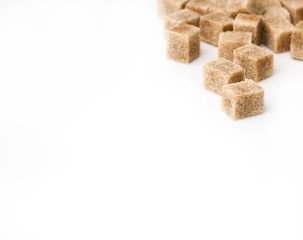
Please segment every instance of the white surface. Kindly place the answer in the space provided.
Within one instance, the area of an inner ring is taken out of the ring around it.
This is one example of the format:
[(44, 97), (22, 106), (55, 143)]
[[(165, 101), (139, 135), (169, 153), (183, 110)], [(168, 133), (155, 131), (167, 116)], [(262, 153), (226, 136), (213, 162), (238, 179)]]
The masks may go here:
[(203, 239), (216, 240), (226, 239), (237, 240), (298, 240), (303, 238), (302, 223), (303, 161), (302, 144), (303, 103), (302, 86), (303, 62), (292, 60), (288, 53), (275, 55), (275, 72), (272, 77), (260, 83), (266, 93), (266, 112), (261, 116), (235, 122), (229, 119), (221, 110), (219, 97), (203, 89), (202, 84), (203, 65), (217, 56), (217, 49), (202, 42), (202, 56), (189, 66), (169, 61), (164, 57), (166, 49), (161, 20), (157, 19), (155, 1), (54, 0), (1, 0), (0, 8), (0, 240), (128, 239), (133, 240), (199, 240)]

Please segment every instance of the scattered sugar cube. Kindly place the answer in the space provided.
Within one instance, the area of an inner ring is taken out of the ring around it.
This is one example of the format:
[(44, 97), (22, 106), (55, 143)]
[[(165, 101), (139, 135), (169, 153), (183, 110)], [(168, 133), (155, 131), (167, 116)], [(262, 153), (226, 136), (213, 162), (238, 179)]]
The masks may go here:
[(295, 28), (294, 27), (291, 23), (277, 23), (268, 21), (264, 21), (263, 23), (264, 31), (263, 39), (263, 43), (273, 51), (276, 53), (286, 52), (290, 51), (291, 36)]
[(291, 56), (296, 59), (303, 60), (303, 21), (300, 21), (296, 26), (296, 28), (293, 33), (291, 43)]
[(251, 80), (247, 80), (237, 83), (224, 85), (222, 88), (222, 108), (224, 112), (234, 120), (238, 120), (258, 115), (262, 114), (264, 111), (264, 90), (253, 81)]
[(199, 14), (196, 12), (187, 9), (183, 9), (172, 13), (165, 16), (165, 29), (169, 29), (175, 25), (179, 23), (187, 23), (198, 27), (199, 26), (200, 18), (200, 14)]
[(233, 61), (234, 55), (234, 50), (238, 48), (246, 45), (252, 42), (252, 33), (248, 32), (244, 32), (229, 31), (225, 32), (222, 32), (219, 37), (219, 56), (228, 60)]
[(188, 1), (189, 0), (158, 0), (158, 13), (160, 17), (163, 17), (173, 12), (183, 9)]
[(250, 13), (255, 14), (262, 14), (269, 9), (277, 7), (281, 7), (280, 1), (278, 0), (247, 0), (250, 2), (249, 5), (249, 9)]
[(263, 17), (263, 43), (273, 51), (277, 53), (285, 52), (290, 51), (291, 36), (295, 28), (290, 22), (290, 15), (286, 9), (281, 7), (276, 8), (272, 8), (266, 11)]
[(224, 13), (222, 14), (228, 15), (227, 11), (226, 13), (226, 9), (227, 1), (229, 0), (209, 0), (211, 1), (211, 5), (209, 6), (208, 13)]
[(273, 51), (276, 53), (286, 52), (290, 51), (291, 36), (295, 28), (291, 23), (287, 22), (267, 21), (263, 21), (263, 26), (264, 30), (263, 37), (263, 43)]
[(169, 30), (168, 29), (167, 38), (168, 42), (167, 55), (170, 59), (180, 62), (185, 63), (189, 63), (200, 56), (200, 45), (199, 28), (195, 27), (195, 26), (183, 23), (181, 23), (176, 25)]
[(278, 22), (285, 21), (289, 22), (291, 21), (291, 17), (289, 12), (288, 12), (286, 8), (282, 7), (273, 7), (266, 10), (263, 15), (263, 20), (275, 21)]
[(200, 34), (201, 40), (212, 44), (217, 46), (218, 44), (219, 36), (221, 32), (229, 31), (233, 29), (233, 23), (234, 19), (222, 13), (210, 13), (212, 14), (203, 15), (200, 20)]
[(252, 34), (252, 42), (257, 45), (261, 45), (262, 41), (262, 16), (258, 15), (244, 14), (239, 13), (241, 14), (238, 14), (233, 24), (233, 27), (234, 31), (240, 31), (251, 32)]
[(252, 1), (244, 0), (228, 0), (226, 7), (226, 11), (230, 14), (230, 16), (234, 17), (236, 16), (240, 13), (250, 13), (250, 2)]
[(297, 23), (301, 20), (303, 20), (303, 1), (301, 0), (280, 0), (282, 4), (290, 13), (292, 20), (293, 23)]
[(213, 61), (209, 63), (204, 66), (204, 87), (208, 90), (213, 92), (221, 96), (221, 92), (222, 86), (226, 84), (239, 82), (245, 80), (245, 76), (244, 69), (240, 66), (234, 63), (223, 58), (219, 58), (219, 59)]
[(241, 66), (241, 67), (245, 69), (245, 77), (249, 79), (251, 79), (257, 82), (258, 82), (272, 75), (273, 71), (273, 53), (262, 48), (256, 45), (251, 43), (243, 47), (237, 48), (239, 49), (234, 50), (234, 63), (235, 63)]
[(186, 4), (186, 8), (190, 10), (195, 11), (202, 15), (203, 15), (207, 14), (209, 6), (210, 6), (210, 1), (208, 0), (191, 0)]

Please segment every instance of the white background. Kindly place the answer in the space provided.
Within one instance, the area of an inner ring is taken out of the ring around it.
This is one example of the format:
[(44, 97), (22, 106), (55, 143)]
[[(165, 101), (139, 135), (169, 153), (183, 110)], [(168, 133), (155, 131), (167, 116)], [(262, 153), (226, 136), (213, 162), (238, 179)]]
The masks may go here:
[(260, 83), (266, 94), (266, 112), (260, 116), (236, 122), (229, 119), (221, 110), (221, 98), (203, 89), (203, 65), (217, 57), (217, 48), (201, 42), (201, 58), (188, 65), (173, 62), (166, 59), (166, 45), (162, 21), (157, 17), (155, 0), (118, 0), (114, 1), (96, 0), (1, 0), (0, 5), (0, 240), (92, 240), (96, 239), (113, 240), (219, 240), (223, 239), (238, 240), (298, 240), (303, 238), (303, 140), (303, 98), (302, 91), (303, 62), (292, 60), (289, 53), (275, 55), (275, 68), (274, 75)]

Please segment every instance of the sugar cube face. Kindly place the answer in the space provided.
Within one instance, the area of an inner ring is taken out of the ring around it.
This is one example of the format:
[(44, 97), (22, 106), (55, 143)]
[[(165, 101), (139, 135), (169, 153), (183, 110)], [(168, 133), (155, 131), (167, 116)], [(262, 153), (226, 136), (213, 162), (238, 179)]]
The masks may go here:
[(219, 39), (219, 56), (228, 60), (233, 61), (234, 57), (234, 50), (238, 48), (246, 45), (252, 42), (252, 33), (248, 32), (227, 31), (220, 34)]
[(251, 80), (247, 80), (237, 83), (224, 85), (222, 88), (222, 107), (224, 112), (234, 120), (238, 120), (258, 115), (262, 114), (264, 111), (264, 90), (253, 81)]
[(288, 12), (286, 8), (282, 7), (273, 7), (266, 10), (263, 15), (263, 20), (267, 21), (282, 22), (289, 22), (291, 21), (291, 17), (289, 12)]
[(252, 42), (257, 45), (260, 45), (262, 42), (262, 16), (258, 15), (244, 14), (239, 13), (241, 14), (238, 14), (233, 24), (233, 29), (234, 31), (238, 31), (251, 32), (252, 34)]
[(263, 43), (273, 51), (276, 53), (278, 53), (290, 51), (291, 37), (293, 32), (295, 28), (294, 27), (290, 22), (282, 21), (271, 21), (263, 20)]
[(218, 44), (219, 36), (221, 32), (230, 31), (233, 29), (233, 21), (235, 20), (226, 15), (222, 13), (212, 13), (202, 16), (200, 20), (200, 34), (201, 40), (212, 44), (218, 46)]
[(248, 0), (249, 4), (249, 12), (255, 14), (263, 14), (266, 10), (277, 7), (281, 7), (280, 1), (278, 0)]
[(303, 21), (301, 21), (295, 26), (297, 27), (296, 30), (295, 29), (292, 36), (291, 45), (291, 56), (294, 58), (299, 60), (303, 60)]
[(209, 0), (191, 0), (186, 4), (186, 8), (193, 11), (197, 12), (202, 15), (203, 15), (207, 14), (209, 6), (210, 6), (210, 4)]
[(229, 0), (210, 0), (211, 3), (208, 10), (208, 13), (222, 13), (226, 15), (228, 15), (227, 11), (226, 13), (226, 9), (227, 1)]
[(303, 1), (299, 0), (280, 0), (283, 6), (290, 12), (291, 18), (293, 23), (297, 23), (301, 20), (303, 20)]
[(168, 58), (172, 59), (172, 60), (184, 63), (189, 63), (200, 56), (200, 47), (199, 28), (185, 23), (182, 23), (175, 26), (168, 31), (167, 36), (168, 43), (167, 54)]
[(199, 26), (200, 18), (200, 14), (199, 14), (196, 12), (187, 9), (183, 9), (170, 14), (169, 14), (165, 16), (165, 29), (169, 29), (175, 25), (179, 23), (186, 23), (191, 24), (198, 27)]
[(272, 75), (273, 71), (273, 53), (262, 48), (256, 45), (251, 43), (243, 47), (237, 48), (239, 49), (234, 50), (234, 63), (235, 63), (241, 66), (245, 69), (245, 77), (249, 79), (251, 79), (257, 82), (258, 82)]
[(290, 15), (286, 9), (281, 7), (276, 7), (278, 8), (273, 8), (269, 9), (264, 13), (263, 18), (263, 43), (273, 51), (277, 53), (285, 52), (290, 51), (291, 36), (295, 28), (290, 22)]
[(239, 82), (245, 80), (245, 76), (244, 69), (238, 65), (234, 63), (223, 58), (219, 58), (219, 59), (213, 61), (209, 63), (204, 66), (204, 87), (208, 90), (213, 92), (219, 95), (221, 95), (221, 90), (224, 85), (227, 84)]
[(234, 17), (238, 15), (240, 13), (248, 13), (250, 12), (249, 7), (249, 3), (251, 3), (247, 0), (228, 0), (226, 7), (226, 11), (230, 14), (230, 16)]
[(188, 1), (189, 0), (158, 0), (158, 13), (160, 17), (163, 17), (173, 12), (183, 9)]

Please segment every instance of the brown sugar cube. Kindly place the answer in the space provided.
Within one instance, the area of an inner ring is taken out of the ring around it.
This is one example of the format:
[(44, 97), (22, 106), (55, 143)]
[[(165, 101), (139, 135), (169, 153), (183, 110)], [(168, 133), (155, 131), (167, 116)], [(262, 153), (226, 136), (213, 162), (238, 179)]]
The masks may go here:
[(226, 11), (230, 14), (230, 16), (234, 17), (238, 15), (240, 13), (250, 13), (250, 5), (251, 1), (245, 0), (228, 0), (226, 7)]
[(172, 59), (172, 60), (184, 63), (189, 63), (200, 56), (200, 47), (199, 28), (188, 24), (182, 23), (176, 25), (168, 31), (167, 37), (168, 43), (167, 54), (168, 58)]
[(248, 32), (236, 32), (228, 31), (220, 34), (219, 39), (219, 56), (228, 60), (233, 61), (234, 55), (234, 50), (238, 48), (246, 45), (252, 42), (252, 33)]
[(186, 4), (186, 8), (193, 11), (197, 12), (202, 15), (203, 15), (207, 14), (209, 6), (210, 6), (210, 1), (208, 0), (191, 0)]
[(226, 8), (227, 2), (229, 0), (209, 0), (211, 1), (211, 5), (209, 6), (208, 13), (223, 13), (227, 15), (229, 14), (226, 12)]
[(267, 21), (263, 21), (264, 32), (263, 33), (263, 43), (273, 51), (276, 53), (280, 53), (290, 51), (291, 37), (294, 30), (294, 26), (290, 23), (278, 23)]
[(303, 21), (301, 21), (295, 26), (298, 27), (294, 31), (292, 35), (291, 44), (291, 56), (296, 59), (303, 60)]
[(213, 13), (202, 16), (200, 20), (200, 34), (201, 40), (212, 44), (217, 46), (220, 33), (222, 32), (229, 31), (233, 29), (233, 21), (235, 20), (226, 15), (222, 13)]
[(278, 53), (290, 51), (291, 36), (295, 28), (290, 22), (279, 20), (281, 21), (271, 20), (264, 20), (263, 18), (263, 43), (273, 51), (276, 53)]
[(269, 9), (277, 7), (281, 7), (280, 1), (278, 0), (248, 0), (249, 2), (248, 7), (249, 5), (249, 12), (253, 14), (258, 14), (258, 15), (262, 14)]
[(220, 8), (225, 9), (227, 4), (228, 0), (211, 0), (211, 1), (213, 4), (214, 5)]
[(301, 20), (303, 20), (303, 1), (301, 0), (280, 0), (283, 6), (290, 12), (291, 18), (293, 23), (297, 23)]
[(277, 53), (289, 51), (290, 50), (291, 36), (295, 27), (290, 22), (290, 15), (286, 9), (281, 7), (276, 7), (278, 8), (273, 8), (269, 9), (264, 13), (263, 18), (263, 43), (273, 51)]
[(198, 13), (187, 9), (183, 9), (172, 13), (165, 16), (165, 29), (169, 29), (178, 23), (187, 23), (198, 27), (199, 26), (200, 16)]
[(173, 12), (183, 9), (188, 1), (189, 0), (158, 0), (158, 13), (160, 17), (163, 17)]
[(221, 95), (221, 90), (223, 85), (243, 81), (245, 80), (245, 76), (244, 69), (238, 65), (234, 63), (223, 58), (219, 58), (219, 59), (213, 61), (209, 63), (204, 66), (204, 87), (208, 90), (213, 92), (219, 95)]
[(226, 11), (226, 5), (228, 0), (190, 0), (185, 7), (191, 10), (195, 11), (201, 14), (202, 15), (204, 15), (208, 13), (218, 13), (218, 12), (226, 14), (224, 15), (228, 15), (228, 13)]
[(251, 79), (257, 82), (258, 82), (272, 75), (273, 71), (273, 53), (262, 48), (256, 45), (251, 43), (243, 47), (237, 48), (239, 49), (234, 50), (234, 63), (235, 63), (241, 66), (245, 69), (245, 76), (246, 78)]
[(222, 108), (224, 112), (234, 120), (238, 120), (255, 116), (262, 114), (264, 111), (264, 90), (253, 81), (251, 80), (247, 80), (242, 82), (232, 84), (224, 85), (222, 88)]
[(257, 45), (260, 45), (262, 42), (262, 16), (258, 15), (243, 14), (239, 13), (241, 14), (238, 14), (233, 24), (233, 27), (234, 31), (240, 31), (251, 32), (252, 34), (252, 42)]
[(263, 20), (268, 21), (272, 21), (281, 22), (285, 21), (290, 22), (291, 20), (290, 14), (287, 10), (286, 8), (282, 7), (273, 7), (266, 10), (263, 15)]

